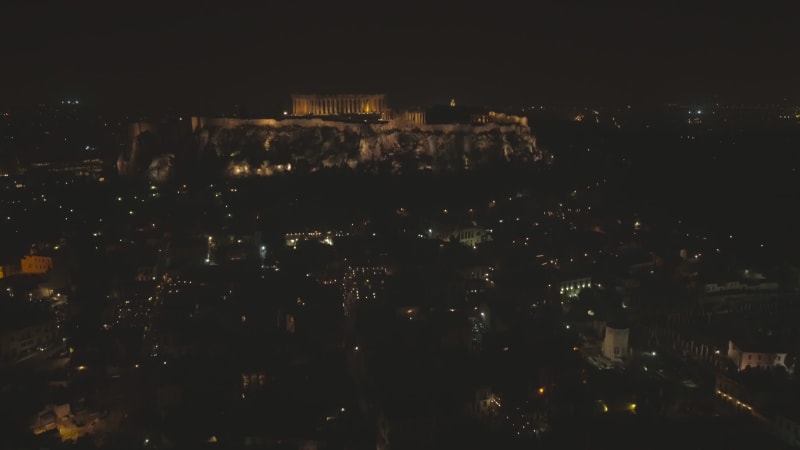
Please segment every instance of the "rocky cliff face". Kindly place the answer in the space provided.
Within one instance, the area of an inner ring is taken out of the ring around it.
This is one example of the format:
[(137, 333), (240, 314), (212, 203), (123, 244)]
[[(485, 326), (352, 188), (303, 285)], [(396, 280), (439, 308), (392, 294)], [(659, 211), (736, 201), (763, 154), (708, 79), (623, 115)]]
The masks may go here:
[[(312, 171), (332, 167), (346, 167), (395, 173), (423, 170), (439, 171), (466, 170), (506, 162), (534, 162), (542, 160), (544, 156), (527, 126), (523, 124), (443, 125), (418, 125), (406, 123), (360, 124), (311, 120), (282, 120), (194, 119), (192, 125), (193, 133), (192, 152), (202, 160), (213, 161), (229, 176), (268, 176), (279, 172), (296, 171)], [(177, 153), (174, 146), (160, 150), (143, 148), (146, 140), (133, 138), (138, 145), (124, 160), (130, 174), (143, 174), (157, 181), (162, 181), (171, 174), (174, 166), (180, 167), (180, 157), (164, 156)], [(140, 162), (138, 170), (130, 164), (136, 161)]]
[(295, 170), (299, 167), (315, 170), (324, 167), (348, 166), (352, 168), (361, 167), (383, 167), (395, 172), (414, 170), (427, 170), (442, 171), (468, 169), (504, 161), (534, 162), (541, 160), (543, 156), (527, 126), (491, 124), (475, 126), (463, 125), (358, 124), (305, 120), (288, 120), (264, 124), (243, 123), (237, 126), (221, 126), (207, 124), (195, 130), (201, 152), (229, 159), (227, 171), (231, 175), (270, 175), (276, 172)]

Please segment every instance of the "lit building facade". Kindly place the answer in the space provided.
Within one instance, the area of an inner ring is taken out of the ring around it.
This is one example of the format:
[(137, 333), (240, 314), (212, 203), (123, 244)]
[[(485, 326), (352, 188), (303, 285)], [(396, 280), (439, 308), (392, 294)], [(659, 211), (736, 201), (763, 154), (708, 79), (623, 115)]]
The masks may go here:
[(311, 242), (315, 241), (323, 244), (330, 245), (334, 245), (334, 239), (348, 236), (350, 234), (339, 231), (325, 231), (323, 232), (317, 231), (308, 232), (288, 233), (284, 236), (286, 246), (296, 248), (299, 243), (304, 242)]
[(605, 330), (605, 334), (602, 346), (602, 352), (603, 356), (613, 361), (620, 361), (628, 355), (629, 329), (626, 327), (622, 327), (611, 325), (606, 325)]
[(343, 294), (343, 306), (345, 316), (350, 316), (360, 302), (376, 301), (382, 297), (386, 278), (388, 274), (387, 268), (380, 266), (368, 266), (366, 267), (349, 267), (344, 275), (342, 284)]
[(569, 280), (562, 282), (560, 288), (560, 294), (568, 298), (573, 298), (577, 297), (582, 289), (588, 289), (592, 288), (592, 281), (591, 277), (584, 277), (586, 278), (581, 278)]
[(423, 110), (407, 110), (396, 114), (395, 117), (400, 120), (409, 123), (420, 125), (424, 125), (426, 122), (426, 112)]
[(388, 107), (385, 94), (343, 94), (329, 95), (307, 94), (294, 94), (292, 98), (292, 116), (331, 116), (344, 115), (367, 114), (379, 115), (383, 118), (388, 117)]
[(704, 287), (704, 292), (707, 294), (712, 294), (736, 292), (749, 291), (777, 291), (780, 285), (776, 282), (771, 282), (745, 283), (738, 281), (729, 281), (731, 282), (715, 283), (707, 283)]
[(749, 368), (768, 368), (780, 366), (785, 367), (787, 353), (771, 351), (751, 345), (746, 345), (738, 346), (733, 340), (729, 340), (728, 354), (728, 358), (732, 360), (738, 370), (743, 370)]
[(456, 241), (463, 245), (474, 247), (482, 243), (491, 241), (491, 235), (490, 231), (482, 228), (474, 227), (467, 228), (457, 229), (452, 236)]
[(47, 274), (53, 267), (53, 261), (51, 257), (38, 255), (26, 255), (21, 260), (21, 273), (26, 274)]

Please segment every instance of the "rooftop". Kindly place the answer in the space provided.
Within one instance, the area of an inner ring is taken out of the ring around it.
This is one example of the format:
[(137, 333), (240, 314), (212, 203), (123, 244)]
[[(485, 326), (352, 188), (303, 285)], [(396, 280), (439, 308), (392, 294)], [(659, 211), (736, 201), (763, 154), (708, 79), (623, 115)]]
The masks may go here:
[(786, 345), (778, 339), (772, 336), (749, 333), (736, 336), (731, 338), (731, 342), (742, 351), (746, 352), (763, 353), (769, 353), (786, 352)]

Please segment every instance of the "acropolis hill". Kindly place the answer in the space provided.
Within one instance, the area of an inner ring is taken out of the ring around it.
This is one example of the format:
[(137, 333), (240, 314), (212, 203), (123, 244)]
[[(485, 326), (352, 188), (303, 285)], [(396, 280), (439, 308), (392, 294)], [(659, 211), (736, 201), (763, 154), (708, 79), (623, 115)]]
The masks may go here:
[[(375, 168), (394, 173), (422, 170), (443, 171), (470, 169), (500, 162), (534, 162), (543, 159), (524, 117), (477, 111), (452, 105), (432, 109), (396, 112), (389, 109), (383, 95), (295, 95), (292, 99), (293, 110), (276, 119), (215, 118), (195, 117), (181, 123), (190, 126), (192, 145), (199, 156), (225, 162), (220, 169), (230, 176), (267, 176), (278, 172), (313, 171), (326, 167)], [(161, 179), (171, 172), (171, 151), (166, 148), (158, 150), (152, 148), (159, 140), (147, 134), (160, 134), (159, 128), (140, 125), (132, 129), (130, 154), (121, 155), (118, 165), (121, 173), (133, 175), (144, 172), (150, 177)]]

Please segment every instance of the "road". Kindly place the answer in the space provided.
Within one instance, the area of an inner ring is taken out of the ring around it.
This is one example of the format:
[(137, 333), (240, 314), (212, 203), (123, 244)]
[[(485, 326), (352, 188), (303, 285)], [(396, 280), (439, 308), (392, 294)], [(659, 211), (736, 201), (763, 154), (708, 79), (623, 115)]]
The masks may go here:
[(22, 360), (5, 366), (0, 369), (0, 387), (5, 388), (8, 384), (13, 384), (39, 382), (43, 379), (48, 377), (55, 372), (64, 369), (69, 360), (68, 356), (60, 358), (56, 356), (64, 349), (59, 346), (55, 346), (45, 351), (34, 353)]

